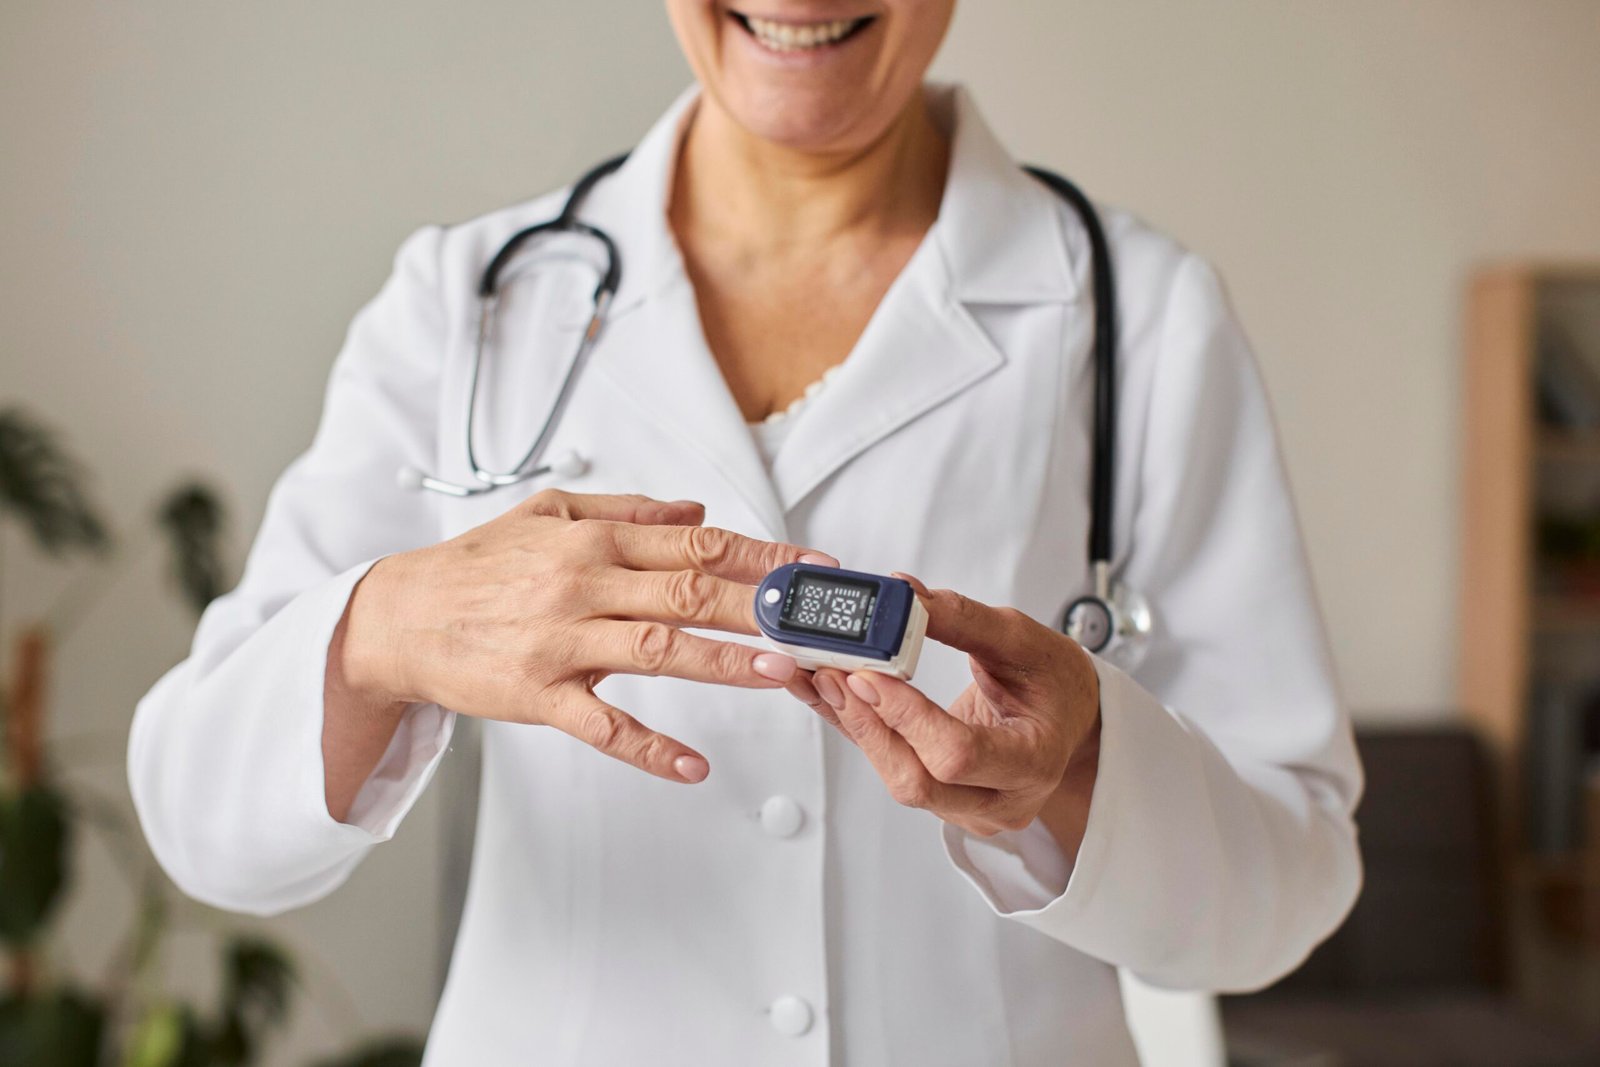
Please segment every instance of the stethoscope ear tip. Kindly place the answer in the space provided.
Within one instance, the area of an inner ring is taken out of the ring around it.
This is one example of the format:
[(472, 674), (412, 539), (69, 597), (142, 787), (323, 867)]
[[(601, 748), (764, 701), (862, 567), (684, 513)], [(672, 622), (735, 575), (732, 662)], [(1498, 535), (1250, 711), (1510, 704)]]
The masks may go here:
[(420, 492), (424, 487), (425, 476), (423, 472), (414, 466), (406, 465), (398, 468), (396, 475), (396, 486), (405, 492)]

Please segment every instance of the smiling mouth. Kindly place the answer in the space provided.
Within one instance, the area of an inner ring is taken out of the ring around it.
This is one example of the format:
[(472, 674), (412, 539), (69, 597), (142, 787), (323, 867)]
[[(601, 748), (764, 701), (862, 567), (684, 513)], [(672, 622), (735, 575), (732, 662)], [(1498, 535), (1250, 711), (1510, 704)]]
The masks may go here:
[(875, 16), (806, 23), (776, 21), (729, 11), (730, 15), (762, 46), (773, 52), (786, 53), (814, 51), (842, 43), (857, 34), (875, 20)]

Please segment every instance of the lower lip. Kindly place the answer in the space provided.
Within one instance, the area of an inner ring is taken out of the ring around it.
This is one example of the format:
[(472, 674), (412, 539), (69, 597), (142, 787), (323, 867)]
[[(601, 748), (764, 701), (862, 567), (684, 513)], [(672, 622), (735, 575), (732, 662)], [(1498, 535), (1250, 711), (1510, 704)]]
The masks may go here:
[(823, 65), (841, 57), (853, 46), (875, 31), (879, 20), (875, 19), (840, 40), (825, 45), (787, 51), (778, 51), (767, 47), (737, 19), (729, 16), (732, 30), (748, 47), (768, 62), (791, 68), (809, 68)]

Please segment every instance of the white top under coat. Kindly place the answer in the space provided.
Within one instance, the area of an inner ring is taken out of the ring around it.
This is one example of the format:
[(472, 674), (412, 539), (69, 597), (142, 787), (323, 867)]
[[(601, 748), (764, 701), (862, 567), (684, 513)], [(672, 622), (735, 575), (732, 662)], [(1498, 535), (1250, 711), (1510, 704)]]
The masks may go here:
[(842, 363), (829, 368), (822, 376), (812, 383), (785, 408), (771, 413), (761, 420), (754, 421), (749, 424), (758, 449), (766, 466), (770, 469), (796, 421), (801, 415), (810, 401), (820, 393), (842, 368)]
[[(1136, 677), (1098, 660), (1103, 740), (1087, 833), (1075, 858), (1062, 856), (1039, 825), (982, 842), (894, 801), (858, 751), (789, 695), (615, 675), (599, 694), (707, 754), (711, 777), (692, 788), (644, 776), (549, 729), (489, 723), (472, 885), (427, 1057), (431, 1066), (539, 1064), (1133, 1065), (1115, 968), (1171, 988), (1250, 989), (1289, 970), (1347, 911), (1361, 878), (1351, 814), (1361, 785), (1260, 376), (1213, 269), (1122, 211), (1103, 213), (1118, 272), (1121, 333), (1116, 529), (1118, 575), (1149, 597), (1158, 626)], [(954, 143), (941, 213), (836, 376), (795, 421), (768, 469), (710, 354), (663, 210), (682, 98), (582, 211), (617, 239), (625, 270), (612, 313), (551, 448), (578, 450), (592, 465), (564, 488), (703, 500), (710, 524), (821, 548), (861, 571), (901, 570), (1050, 622), (1087, 586), (1091, 313), (1086, 235), (1070, 210), (1017, 170), (961, 91), (933, 90)], [(319, 434), (275, 487), (241, 585), (206, 611), (190, 654), (138, 706), (128, 765), (135, 804), (158, 860), (186, 892), (224, 908), (274, 914), (334, 892), (366, 854), (395, 833), (446, 751), (455, 715), (436, 706), (413, 707), (345, 824), (325, 810), (320, 745), (326, 645), (355, 583), (375, 558), (448, 538), (497, 516), (540, 485), (462, 500), (399, 491), (392, 473), (404, 464), (467, 480), (464, 416), (477, 275), (510, 233), (557, 212), (561, 191), (457, 226), (424, 228), (402, 246), (384, 290), (356, 317), (332, 375)], [(479, 436), (488, 455), (515, 455), (537, 429), (582, 315), (510, 300), (493, 353), (497, 387), (528, 402), (491, 405)], [(916, 684), (944, 704), (971, 682), (965, 655), (929, 642)], [(781, 795), (804, 813), (789, 837), (764, 830), (763, 804)]]

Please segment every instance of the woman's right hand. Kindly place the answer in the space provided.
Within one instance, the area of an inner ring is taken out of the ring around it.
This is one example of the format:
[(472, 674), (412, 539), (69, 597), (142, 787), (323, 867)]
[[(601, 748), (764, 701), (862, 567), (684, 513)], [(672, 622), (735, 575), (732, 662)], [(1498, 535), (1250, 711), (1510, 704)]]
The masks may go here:
[(545, 490), (484, 525), (434, 546), (383, 558), (358, 583), (330, 651), (324, 738), (330, 810), (339, 818), (383, 751), (373, 743), (340, 746), (332, 703), (348, 704), (357, 733), (371, 737), (371, 723), (396, 722), (407, 704), (426, 701), (475, 717), (555, 727), (617, 759), (672, 781), (700, 782), (710, 769), (700, 754), (599, 699), (592, 690), (609, 674), (661, 675), (752, 688), (780, 688), (796, 674), (795, 661), (786, 655), (684, 633), (686, 627), (754, 634), (753, 587), (777, 566), (801, 560), (836, 565), (831, 557), (794, 546), (760, 541), (701, 524), (705, 512), (700, 504)]

